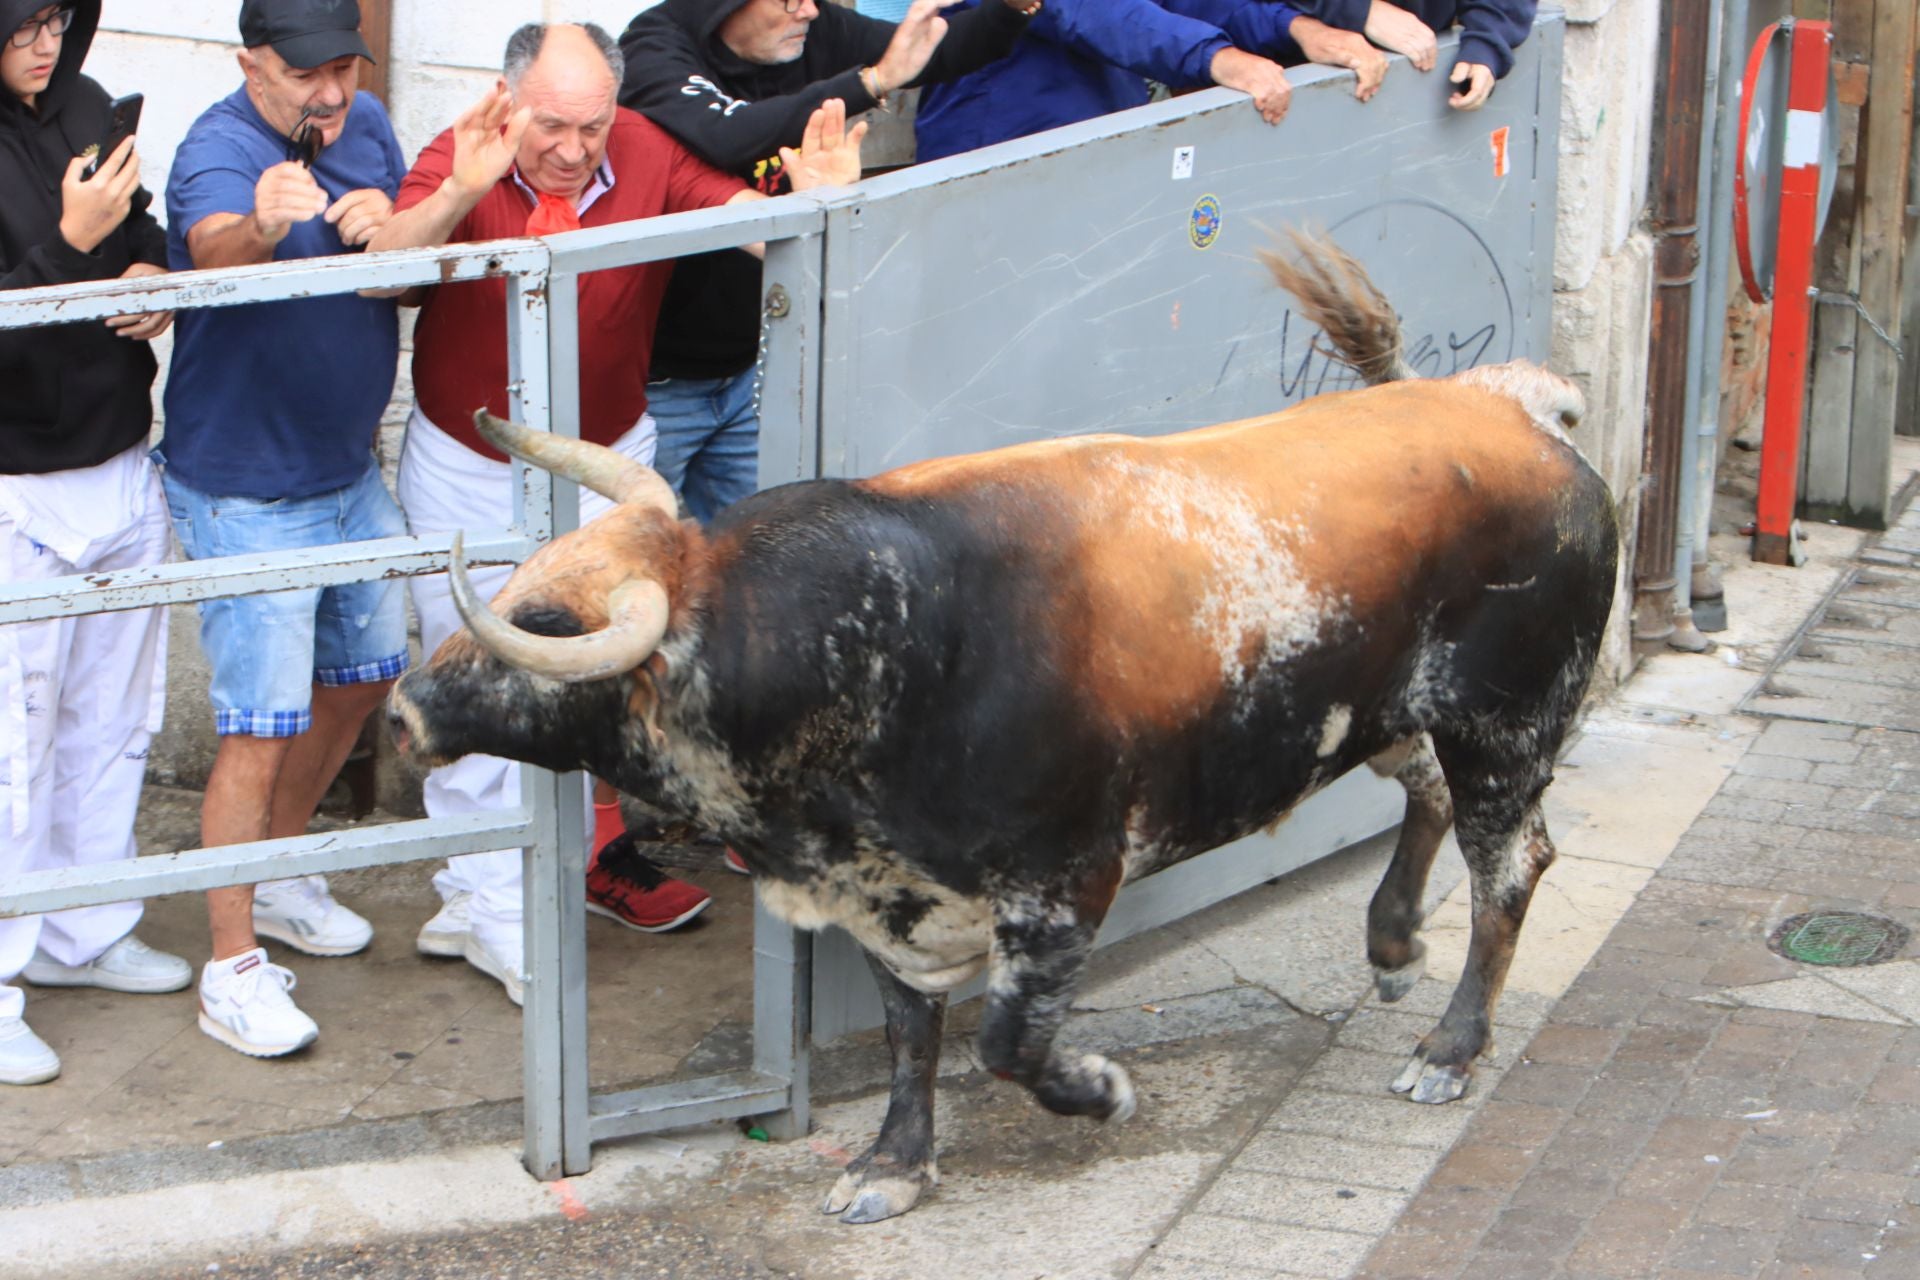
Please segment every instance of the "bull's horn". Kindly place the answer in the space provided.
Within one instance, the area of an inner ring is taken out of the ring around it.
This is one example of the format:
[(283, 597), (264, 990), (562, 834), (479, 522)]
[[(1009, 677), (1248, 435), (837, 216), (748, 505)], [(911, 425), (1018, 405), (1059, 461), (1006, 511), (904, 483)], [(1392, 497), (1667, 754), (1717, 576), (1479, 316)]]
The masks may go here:
[(678, 501), (671, 487), (656, 471), (609, 448), (585, 441), (538, 431), (494, 416), (484, 408), (475, 411), (474, 422), (480, 435), (502, 451), (559, 476), (574, 481), (615, 502), (655, 507), (672, 519), (678, 519)]
[(494, 614), (476, 593), (466, 572), (462, 534), (454, 534), (449, 571), (453, 597), (460, 614), (479, 643), (509, 665), (569, 683), (600, 679), (632, 671), (655, 651), (668, 626), (670, 607), (665, 587), (651, 579), (631, 579), (614, 589), (609, 598), (610, 625), (601, 630), (574, 637), (541, 636), (522, 630)]

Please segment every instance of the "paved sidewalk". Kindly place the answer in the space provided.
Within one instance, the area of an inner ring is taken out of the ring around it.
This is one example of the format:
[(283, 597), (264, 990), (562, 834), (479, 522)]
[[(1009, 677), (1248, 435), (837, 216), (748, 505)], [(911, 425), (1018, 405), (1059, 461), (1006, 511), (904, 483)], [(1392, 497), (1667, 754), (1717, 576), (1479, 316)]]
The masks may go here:
[(1862, 555), (1858, 572), (1747, 706), (1774, 719), (1540, 1030), (1361, 1273), (1376, 1280), (1517, 1277), (1629, 1277), (1908, 1280), (1920, 1271), (1920, 946), (1909, 940), (1898, 958), (1874, 966), (1829, 968), (1791, 963), (1767, 950), (1767, 939), (1787, 918), (1809, 912), (1870, 912), (1920, 933), (1920, 736), (1910, 730), (1920, 698), (1920, 511), (1913, 510)]

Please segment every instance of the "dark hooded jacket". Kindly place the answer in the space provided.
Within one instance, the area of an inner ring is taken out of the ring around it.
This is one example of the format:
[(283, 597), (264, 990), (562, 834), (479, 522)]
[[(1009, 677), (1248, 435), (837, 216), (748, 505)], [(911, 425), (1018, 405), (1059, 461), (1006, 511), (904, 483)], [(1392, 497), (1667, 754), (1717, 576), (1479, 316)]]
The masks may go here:
[[(786, 190), (777, 149), (798, 146), (810, 113), (829, 97), (844, 99), (849, 116), (876, 106), (857, 73), (882, 58), (897, 25), (822, 2), (799, 58), (789, 63), (765, 66), (740, 59), (719, 39), (718, 28), (745, 0), (666, 0), (634, 18), (620, 39), (627, 66), (620, 101), (650, 118), (699, 157), (773, 195)], [(679, 259), (663, 304), (650, 367), (653, 378), (717, 378), (735, 375), (754, 365), (758, 347), (760, 263), (740, 250)], [(1026, 25), (1026, 19), (998, 1), (948, 15), (949, 29), (915, 85), (956, 78), (1006, 55)]]
[[(80, 70), (98, 25), (101, 0), (79, 0), (50, 83), (31, 110), (11, 92), (0, 90), (0, 290), (114, 279), (136, 261), (165, 266), (165, 232), (147, 211), (152, 198), (144, 188), (136, 190), (130, 215), (92, 253), (81, 253), (65, 242), (59, 231), (62, 180), (72, 158), (103, 139), (110, 120), (110, 95)], [(0, 474), (35, 474), (93, 466), (145, 439), (152, 422), (151, 388), (157, 367), (149, 342), (120, 338), (100, 320), (23, 330), (0, 330)], [(0, 33), (10, 34), (48, 0), (0, 0)]]

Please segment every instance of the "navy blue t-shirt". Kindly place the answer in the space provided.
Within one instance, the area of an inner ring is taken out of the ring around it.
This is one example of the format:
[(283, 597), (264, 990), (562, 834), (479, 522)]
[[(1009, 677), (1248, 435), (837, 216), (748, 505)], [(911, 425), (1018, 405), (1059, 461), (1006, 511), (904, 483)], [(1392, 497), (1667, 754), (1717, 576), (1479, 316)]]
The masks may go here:
[[(265, 499), (303, 497), (345, 487), (366, 473), (373, 435), (392, 395), (399, 349), (396, 302), (349, 294), (179, 312), (165, 404), (164, 454), (171, 471), (200, 493)], [(287, 159), (287, 141), (257, 111), (242, 88), (200, 115), (175, 153), (166, 194), (170, 268), (192, 269), (186, 233), (209, 215), (252, 213), (255, 187), (264, 170)], [(340, 138), (321, 152), (312, 174), (333, 201), (355, 189), (374, 188), (395, 196), (408, 166), (379, 99), (358, 93)], [(336, 227), (318, 216), (293, 226), (274, 250), (275, 262), (347, 253)]]

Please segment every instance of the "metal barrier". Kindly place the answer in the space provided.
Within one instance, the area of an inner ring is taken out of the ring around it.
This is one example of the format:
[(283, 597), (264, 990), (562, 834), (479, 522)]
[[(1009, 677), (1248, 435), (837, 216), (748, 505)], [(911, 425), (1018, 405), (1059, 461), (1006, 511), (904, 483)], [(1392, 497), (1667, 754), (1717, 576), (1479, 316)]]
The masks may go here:
[[(807, 1113), (807, 1021), (801, 992), (809, 972), (809, 940), (755, 907), (755, 1045), (752, 1069), (593, 1098), (587, 1087), (583, 876), (586, 838), (579, 805), (580, 779), (526, 766), (519, 811), (423, 820), (145, 857), (111, 865), (32, 872), (0, 886), (0, 915), (14, 915), (511, 847), (526, 847), (523, 1045), (526, 1165), (545, 1179), (588, 1169), (592, 1141), (724, 1117), (758, 1115), (775, 1136), (805, 1133)], [(814, 376), (805, 371), (817, 348), (824, 205), (810, 197), (794, 196), (751, 206), (698, 212), (539, 240), (515, 240), (10, 292), (0, 296), (0, 329), (103, 319), (112, 316), (504, 277), (508, 282), (508, 355), (512, 413), (523, 422), (578, 436), (577, 289), (580, 274), (760, 241), (768, 242), (766, 279), (790, 299), (788, 319), (769, 324), (768, 379), (780, 389), (762, 405), (778, 434), (799, 439), (818, 423)], [(452, 539), (404, 537), (318, 549), (233, 557), (0, 586), (0, 624), (445, 571)], [(516, 463), (515, 519), (510, 529), (469, 533), (465, 558), (470, 565), (516, 563), (579, 519), (576, 487)]]
[[(1373, 103), (1354, 103), (1346, 73), (1299, 68), (1290, 120), (1269, 130), (1235, 93), (1210, 91), (871, 180), (839, 194), (797, 197), (550, 237), (0, 294), (0, 328), (497, 276), (509, 279), (509, 363), (516, 417), (567, 435), (578, 434), (577, 282), (591, 271), (766, 240), (761, 483), (868, 472), (921, 457), (1091, 430), (1169, 431), (1257, 412), (1352, 382), (1314, 344), (1250, 258), (1260, 221), (1330, 224), (1404, 310), (1412, 363), (1426, 374), (1547, 351), (1551, 293), (1562, 16), (1546, 12), (1486, 110), (1450, 113), (1438, 75), (1419, 76), (1399, 61)], [(587, 1089), (583, 858), (579, 780), (527, 768), (519, 812), (418, 821), (139, 859), (111, 866), (32, 873), (0, 887), (1, 916), (514, 846), (527, 846), (524, 1046), (527, 1168), (544, 1179), (586, 1170), (594, 1141), (719, 1118), (760, 1114), (773, 1137), (807, 1131), (809, 1043), (880, 1021), (872, 979), (851, 940), (834, 930), (812, 939), (755, 908), (754, 1059), (748, 1070), (595, 1097)], [(445, 570), (451, 539), (399, 538), (319, 550), (222, 559), (0, 588), (0, 623)], [(1202, 908), (1388, 827), (1400, 817), (1400, 790), (1358, 770), (1302, 805), (1280, 828), (1164, 871), (1124, 890), (1100, 937), (1103, 945)], [(467, 536), (469, 564), (514, 563), (578, 519), (575, 488), (518, 465), (514, 526)]]

